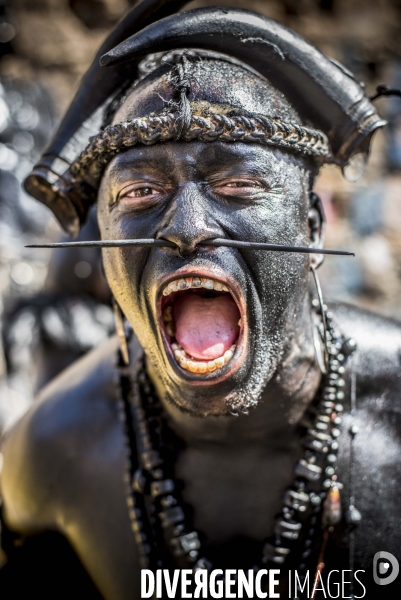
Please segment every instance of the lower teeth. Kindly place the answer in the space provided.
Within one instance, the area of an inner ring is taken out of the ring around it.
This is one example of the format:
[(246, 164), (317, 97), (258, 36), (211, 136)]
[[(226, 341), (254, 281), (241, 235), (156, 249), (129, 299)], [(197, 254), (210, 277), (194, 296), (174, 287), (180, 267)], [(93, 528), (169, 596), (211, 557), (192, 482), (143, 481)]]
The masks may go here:
[(234, 343), (230, 349), (225, 352), (223, 356), (217, 358), (212, 361), (195, 361), (188, 356), (183, 348), (177, 343), (173, 343), (172, 346), (175, 358), (182, 368), (193, 373), (201, 374), (214, 372), (216, 370), (222, 367), (230, 361), (234, 354), (236, 347)]

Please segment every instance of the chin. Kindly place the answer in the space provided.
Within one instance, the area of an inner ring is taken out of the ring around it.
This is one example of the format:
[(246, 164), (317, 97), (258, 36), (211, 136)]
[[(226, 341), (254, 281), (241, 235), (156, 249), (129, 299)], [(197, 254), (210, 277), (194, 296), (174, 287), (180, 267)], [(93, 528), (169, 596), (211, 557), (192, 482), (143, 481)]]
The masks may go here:
[(201, 387), (195, 386), (189, 381), (178, 382), (165, 371), (161, 377), (164, 389), (164, 399), (181, 411), (198, 417), (219, 416), (235, 416), (248, 413), (258, 405), (260, 397), (269, 380), (274, 372), (273, 368), (269, 369), (267, 362), (263, 360), (263, 369), (257, 368), (256, 364), (248, 364), (244, 362), (243, 366), (234, 374), (225, 378), (224, 382), (211, 381)]

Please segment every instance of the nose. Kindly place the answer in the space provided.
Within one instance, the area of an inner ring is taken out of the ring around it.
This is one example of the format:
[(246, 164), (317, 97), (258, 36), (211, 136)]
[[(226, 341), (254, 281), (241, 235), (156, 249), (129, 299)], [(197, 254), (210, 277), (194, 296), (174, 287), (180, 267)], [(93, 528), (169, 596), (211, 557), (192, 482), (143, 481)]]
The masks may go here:
[(224, 233), (215, 220), (212, 215), (213, 209), (210, 201), (196, 184), (186, 184), (177, 191), (169, 206), (156, 238), (164, 238), (176, 244), (181, 257), (187, 260), (193, 259), (197, 254), (199, 246), (203, 241), (219, 237), (224, 237)]

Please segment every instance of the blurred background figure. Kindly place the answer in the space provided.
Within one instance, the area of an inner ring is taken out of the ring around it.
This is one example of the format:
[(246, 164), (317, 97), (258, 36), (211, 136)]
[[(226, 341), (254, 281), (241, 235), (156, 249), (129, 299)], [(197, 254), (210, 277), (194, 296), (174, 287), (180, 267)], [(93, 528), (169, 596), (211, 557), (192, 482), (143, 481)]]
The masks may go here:
[[(0, 386), (0, 437), (29, 406), (36, 391), (72, 362), (108, 337), (113, 330), (113, 320), (108, 289), (101, 270), (100, 252), (96, 248), (83, 252), (79, 249), (64, 250), (52, 254), (25, 249), (24, 245), (46, 239), (59, 240), (62, 232), (47, 210), (30, 198), (24, 191), (21, 184), (56, 126), (60, 109), (50, 87), (36, 79), (36, 69), (40, 70), (33, 57), (26, 58), (23, 43), (19, 46), (20, 11), (29, 10), (29, 4), (11, 5), (2, 3), (0, 7), (0, 47), (2, 59), (0, 77), (0, 323), (1, 327)], [(80, 239), (95, 239), (98, 235), (96, 214), (92, 213), (88, 222), (80, 234)], [(79, 2), (71, 3), (71, 11), (79, 8)]]
[[(114, 331), (114, 321), (110, 303), (110, 293), (101, 269), (100, 250), (74, 248), (53, 252), (48, 263), (43, 265), (46, 275), (39, 291), (27, 283), (23, 291), (10, 289), (4, 301), (2, 332), (6, 372), (3, 400), (0, 404), (3, 431), (9, 427), (29, 405), (35, 393), (69, 364), (106, 339)], [(98, 235), (96, 213), (92, 212), (88, 222), (80, 234), (79, 239), (96, 239)], [(18, 262), (18, 270), (25, 264), (34, 271), (30, 264)]]
[[(27, 196), (21, 188), (21, 183), (57, 124), (101, 42), (111, 28), (135, 3), (127, 0), (12, 0), (0, 0), (0, 320), (2, 343), (0, 349), (0, 436), (29, 406), (36, 391), (71, 362), (104, 340), (114, 329), (109, 293), (101, 269), (99, 251), (95, 249), (35, 250), (24, 249), (24, 244), (62, 239), (61, 230), (48, 210)], [(356, 259), (329, 257), (320, 271), (325, 298), (350, 302), (401, 319), (401, 98), (377, 99), (378, 108), (390, 125), (376, 135), (367, 173), (356, 183), (346, 181), (336, 167), (324, 167), (315, 190), (322, 198), (328, 222), (326, 246), (356, 252)], [(247, 0), (219, 0), (218, 5), (242, 6), (262, 13), (292, 28), (365, 81), (369, 95), (373, 95), (378, 83), (401, 89), (401, 0)], [(81, 233), (81, 239), (97, 238), (96, 214), (92, 212), (88, 223)], [(215, 5), (215, 1), (204, 0), (189, 3), (188, 8)]]

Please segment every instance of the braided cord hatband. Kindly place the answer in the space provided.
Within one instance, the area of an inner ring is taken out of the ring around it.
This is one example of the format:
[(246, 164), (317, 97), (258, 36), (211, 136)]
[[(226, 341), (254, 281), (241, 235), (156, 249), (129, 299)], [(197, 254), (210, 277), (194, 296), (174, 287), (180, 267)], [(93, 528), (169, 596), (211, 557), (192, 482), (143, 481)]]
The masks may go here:
[(167, 113), (134, 119), (130, 121), (109, 126), (92, 138), (86, 148), (71, 167), (71, 175), (79, 180), (90, 167), (92, 178), (98, 179), (106, 164), (116, 155), (138, 145), (151, 145), (163, 142), (178, 140), (189, 142), (195, 140), (206, 142), (218, 141), (255, 143), (274, 146), (317, 157), (324, 157), (330, 153), (328, 139), (321, 131), (291, 123), (286, 123), (279, 119), (259, 115), (245, 116), (228, 116), (224, 114), (210, 114), (203, 116), (192, 114), (189, 127), (181, 134), (182, 122), (179, 112)]

